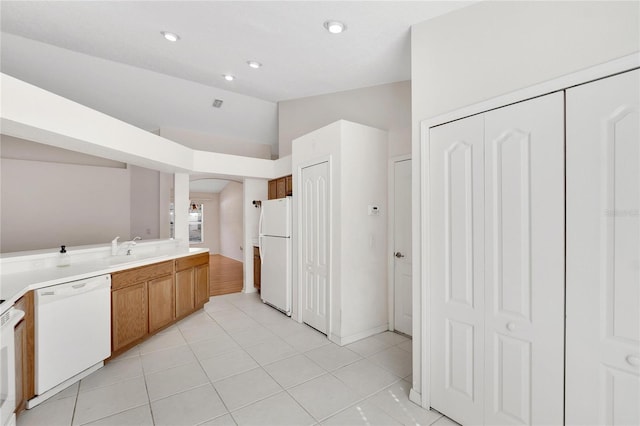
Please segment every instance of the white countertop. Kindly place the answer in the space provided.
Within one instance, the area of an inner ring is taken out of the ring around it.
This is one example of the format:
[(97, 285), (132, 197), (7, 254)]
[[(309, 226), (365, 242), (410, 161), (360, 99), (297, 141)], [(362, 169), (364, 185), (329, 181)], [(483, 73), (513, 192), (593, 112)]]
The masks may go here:
[(175, 249), (160, 253), (156, 252), (148, 255), (114, 256), (98, 259), (76, 262), (64, 267), (53, 267), (34, 269), (28, 271), (4, 274), (0, 274), (0, 299), (6, 299), (0, 306), (0, 315), (10, 308), (14, 303), (28, 291), (72, 281), (74, 281), (146, 265), (202, 253), (208, 252), (208, 248), (190, 248), (188, 249)]

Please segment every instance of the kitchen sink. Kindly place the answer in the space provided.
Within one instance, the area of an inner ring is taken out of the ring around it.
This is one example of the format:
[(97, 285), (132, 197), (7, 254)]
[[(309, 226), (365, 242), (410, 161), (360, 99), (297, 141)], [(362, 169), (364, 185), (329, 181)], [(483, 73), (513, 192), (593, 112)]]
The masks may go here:
[(105, 263), (110, 266), (122, 265), (131, 263), (135, 263), (143, 261), (152, 260), (161, 260), (169, 257), (168, 255), (146, 254), (133, 254), (131, 255), (124, 255), (112, 256), (104, 259)]

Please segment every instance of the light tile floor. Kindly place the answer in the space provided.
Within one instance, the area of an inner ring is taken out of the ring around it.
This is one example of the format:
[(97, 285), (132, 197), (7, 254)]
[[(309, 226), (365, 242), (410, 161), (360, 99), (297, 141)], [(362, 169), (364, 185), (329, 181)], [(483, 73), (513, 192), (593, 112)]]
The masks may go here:
[(18, 426), (45, 425), (49, 426), (66, 425), (236, 425), (457, 425), (437, 412), (424, 410), (408, 400), (411, 374), (411, 340), (398, 334), (385, 332), (342, 347), (333, 344), (324, 335), (305, 325), (299, 324), (261, 302), (257, 294), (236, 293), (212, 298), (201, 311), (195, 313), (115, 359), (104, 367), (35, 408), (22, 413), (18, 420)]

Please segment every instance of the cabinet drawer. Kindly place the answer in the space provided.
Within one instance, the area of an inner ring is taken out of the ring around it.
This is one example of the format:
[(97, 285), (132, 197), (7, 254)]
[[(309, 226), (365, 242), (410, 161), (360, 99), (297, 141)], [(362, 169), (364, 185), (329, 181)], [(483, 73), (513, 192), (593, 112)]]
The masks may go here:
[(195, 255), (177, 259), (175, 261), (176, 271), (181, 271), (192, 267), (209, 263), (209, 253), (203, 253), (201, 254)]
[(118, 272), (112, 274), (112, 290), (114, 290), (132, 285), (137, 283), (144, 282), (166, 275), (173, 274), (173, 261), (166, 261), (164, 262)]

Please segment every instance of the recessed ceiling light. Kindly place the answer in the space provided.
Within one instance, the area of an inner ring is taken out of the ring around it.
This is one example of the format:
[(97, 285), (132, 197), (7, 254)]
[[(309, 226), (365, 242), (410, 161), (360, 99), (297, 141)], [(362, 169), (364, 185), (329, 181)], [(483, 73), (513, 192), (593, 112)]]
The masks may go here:
[(235, 77), (232, 75), (228, 74), (224, 74), (223, 77), (226, 81), (231, 81), (235, 80)]
[(261, 67), (262, 65), (262, 64), (256, 61), (250, 60), (251, 61), (247, 61), (248, 66), (252, 68), (257, 69)]
[(175, 33), (164, 31), (161, 32), (161, 33), (165, 39), (169, 41), (174, 42), (178, 41), (180, 39), (179, 35), (175, 34)]
[(334, 34), (338, 34), (346, 30), (346, 26), (344, 23), (337, 21), (326, 21), (325, 23), (324, 21), (324, 26), (330, 33)]

